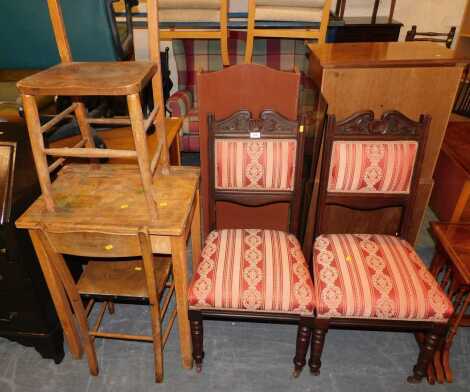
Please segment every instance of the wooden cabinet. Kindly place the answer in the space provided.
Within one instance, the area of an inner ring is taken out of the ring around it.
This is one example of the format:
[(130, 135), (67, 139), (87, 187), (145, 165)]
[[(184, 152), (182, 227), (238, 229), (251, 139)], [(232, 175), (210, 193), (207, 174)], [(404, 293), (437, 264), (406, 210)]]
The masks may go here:
[(456, 52), (460, 55), (465, 55), (466, 57), (470, 57), (470, 1), (467, 1), (467, 3), (461, 23), (460, 29), (456, 46)]
[(7, 124), (0, 124), (0, 337), (4, 337), (35, 348), (45, 358), (51, 358), (58, 364), (64, 356), (62, 330), (59, 323), (45, 282), (27, 231), (16, 229), (15, 221), (40, 193), (25, 127), (21, 124)]
[[(447, 49), (438, 44), (423, 42), (393, 42), (389, 43), (367, 43), (310, 45), (310, 72), (328, 103), (328, 112), (341, 120), (361, 110), (374, 110), (376, 117), (389, 110), (398, 110), (417, 121), (419, 115), (425, 113), (432, 116), (432, 120), (429, 137), (425, 153), (410, 237), (410, 241), (414, 242), (419, 231), (423, 215), (428, 202), (433, 185), (433, 173), (464, 66), (462, 59), (456, 52)], [(377, 224), (381, 224), (382, 219), (378, 219)], [(388, 214), (395, 214), (390, 210)]]

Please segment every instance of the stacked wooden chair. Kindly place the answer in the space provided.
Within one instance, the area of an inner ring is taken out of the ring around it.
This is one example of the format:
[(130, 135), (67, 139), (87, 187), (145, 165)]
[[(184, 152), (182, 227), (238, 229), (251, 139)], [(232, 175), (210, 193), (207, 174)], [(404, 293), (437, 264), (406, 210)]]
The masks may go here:
[[(313, 264), (316, 304), (316, 312), (309, 365), (315, 376), (320, 372), (322, 352), (326, 334), (329, 328), (341, 328), (401, 331), (418, 332), (420, 349), (418, 360), (408, 381), (415, 384), (426, 376), (427, 368), (446, 331), (453, 308), (447, 297), (407, 239), (416, 196), (419, 176), (429, 129), (430, 118), (422, 115), (418, 123), (397, 112), (387, 112), (379, 119), (374, 119), (374, 112), (361, 112), (343, 121), (337, 123), (333, 115), (329, 117), (324, 145), (316, 226), (317, 237), (314, 246)], [(383, 231), (378, 233), (354, 233), (354, 222), (349, 227), (338, 221), (341, 211), (353, 211), (361, 222), (361, 227), (366, 227), (367, 218), (374, 220), (374, 211), (385, 209), (397, 209), (400, 218), (398, 223), (386, 220), (382, 222)]]
[[(245, 59), (245, 63), (251, 63), (253, 54), (254, 41), (256, 37), (275, 38), (285, 38), (313, 40), (314, 39), (321, 43), (325, 42), (329, 20), (331, 4), (331, 0), (249, 0), (248, 7), (247, 42), (246, 44)], [(277, 22), (281, 24), (284, 22), (295, 22), (299, 23), (299, 28), (284, 28), (278, 27), (274, 28), (257, 26), (257, 22)]]
[[(96, 337), (102, 337), (153, 342), (155, 358), (155, 380), (160, 383), (163, 378), (163, 347), (176, 316), (176, 309), (171, 313), (166, 330), (162, 330), (163, 318), (173, 293), (180, 290), (180, 298), (186, 299), (186, 278), (186, 242), (191, 230), (189, 222), (194, 222), (193, 230), (194, 252), (198, 255), (199, 234), (198, 171), (169, 168), (160, 65), (158, 13), (157, 0), (148, 1), (150, 61), (126, 62), (73, 62), (59, 0), (48, 0), (50, 16), (61, 59), (60, 64), (23, 79), (18, 84), (24, 105), (26, 119), (42, 195), (17, 222), (17, 226), (29, 230), (60, 319), (72, 353), (78, 358), (85, 350), (91, 374), (98, 375), (98, 367), (93, 342)], [(123, 334), (100, 331), (100, 325), (106, 309), (113, 313), (115, 300), (136, 301), (150, 305), (152, 336)], [(130, 125), (136, 150), (96, 149), (91, 133), (91, 124)], [(129, 118), (89, 118), (80, 97), (95, 96), (127, 96)], [(82, 137), (78, 143), (69, 148), (49, 148), (44, 145), (43, 136), (63, 119), (75, 115)], [(72, 104), (45, 124), (40, 124), (36, 100), (42, 95), (71, 96)], [(78, 284), (73, 281), (61, 254), (108, 259), (89, 262)], [(90, 329), (87, 319), (95, 300), (90, 301), (87, 310), (82, 306), (80, 294), (103, 301), (96, 324)], [(147, 83), (152, 83), (154, 108), (146, 119), (143, 115), (140, 96)], [(153, 123), (156, 128), (158, 143), (154, 156), (150, 156), (146, 141), (146, 132)], [(124, 158), (137, 160), (138, 164), (97, 164), (98, 158)], [(66, 158), (89, 158), (92, 162), (62, 167)], [(153, 258), (155, 253), (173, 254), (173, 264), (167, 259)], [(172, 267), (180, 270), (181, 280), (171, 279)], [(185, 301), (177, 303), (177, 309), (185, 314), (186, 308)], [(51, 173), (59, 171), (57, 180), (52, 184)], [(170, 187), (179, 187), (177, 196), (169, 192)], [(184, 326), (180, 325), (180, 335), (185, 343)], [(119, 202), (119, 197), (130, 200), (129, 204)], [(59, 157), (49, 165), (48, 157)], [(166, 209), (161, 213), (157, 212), (160, 207)]]
[(230, 65), (228, 46), (228, 0), (158, 0), (160, 25), (162, 29), (160, 34), (161, 40), (187, 39), (219, 40), (221, 50), (222, 62), (224, 66)]

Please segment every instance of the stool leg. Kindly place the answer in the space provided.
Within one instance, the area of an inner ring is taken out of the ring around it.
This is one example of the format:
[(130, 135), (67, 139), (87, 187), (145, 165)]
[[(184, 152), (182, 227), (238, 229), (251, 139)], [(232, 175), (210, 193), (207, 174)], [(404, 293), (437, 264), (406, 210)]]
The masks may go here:
[(85, 146), (88, 148), (96, 148), (95, 143), (93, 137), (92, 130), (87, 120), (87, 110), (84, 104), (79, 101), (75, 100), (73, 101), (78, 104), (75, 110), (75, 115), (82, 137), (86, 142)]
[(163, 345), (161, 327), (161, 316), (160, 314), (159, 303), (150, 305), (151, 314), (152, 322), (152, 329), (154, 352), (155, 374), (155, 379), (157, 383), (161, 383), (163, 380)]
[(44, 149), (44, 142), (41, 130), (40, 120), (37, 105), (34, 96), (28, 95), (22, 95), (22, 100), (24, 108), (26, 122), (27, 124), (32, 150), (37, 172), (40, 185), (45, 204), (48, 211), (53, 212), (55, 211), (52, 195), (52, 189), (47, 159)]
[(131, 123), (132, 130), (137, 156), (144, 192), (151, 219), (156, 221), (157, 217), (157, 213), (155, 200), (152, 187), (152, 178), (149, 155), (144, 127), (144, 123), (142, 109), (139, 94), (133, 94), (128, 96), (127, 97), (128, 107)]
[(47, 252), (51, 261), (51, 266), (57, 273), (65, 290), (71, 304), (81, 332), (83, 346), (87, 356), (90, 373), (95, 376), (98, 375), (98, 366), (95, 348), (94, 344), (89, 334), (89, 330), (87, 318), (85, 310), (73, 278), (71, 275), (69, 270), (62, 255), (55, 252), (44, 234), (41, 232), (41, 241), (45, 244)]

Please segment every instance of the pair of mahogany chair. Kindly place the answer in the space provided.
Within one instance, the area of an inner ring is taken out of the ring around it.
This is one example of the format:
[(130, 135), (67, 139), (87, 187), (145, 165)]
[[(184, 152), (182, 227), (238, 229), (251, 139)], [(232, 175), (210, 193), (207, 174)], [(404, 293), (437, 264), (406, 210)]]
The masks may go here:
[[(271, 111), (264, 111), (258, 120), (252, 119), (249, 111), (241, 111), (224, 120), (217, 121), (212, 114), (208, 119), (210, 178), (210, 225), (212, 230), (206, 240), (197, 269), (194, 273), (189, 293), (190, 317), (193, 345), (193, 357), (200, 372), (203, 359), (203, 319), (214, 317), (253, 319), (271, 321), (288, 320), (298, 324), (298, 330), (294, 360), (294, 376), (298, 375), (306, 363), (306, 354), (311, 339), (310, 369), (314, 375), (319, 375), (325, 335), (329, 328), (367, 329), (416, 332), (421, 352), (408, 382), (420, 382), (447, 328), (447, 322), (453, 311), (451, 303), (407, 240), (430, 119), (423, 115), (417, 123), (398, 112), (388, 112), (376, 120), (372, 112), (363, 112), (337, 123), (334, 116), (327, 116), (316, 215), (316, 237), (311, 269), (296, 237), (300, 210), (297, 194), (304, 192), (302, 179), (304, 135), (302, 123), (285, 119)], [(221, 201), (253, 206), (281, 202), (290, 202), (290, 219), (289, 232), (257, 229), (230, 229), (216, 230), (216, 203)], [(384, 221), (381, 233), (357, 233), (346, 227), (338, 231), (339, 215), (332, 221), (334, 207), (358, 211), (357, 219), (366, 220), (369, 213), (382, 209), (397, 209), (400, 216), (398, 227)]]

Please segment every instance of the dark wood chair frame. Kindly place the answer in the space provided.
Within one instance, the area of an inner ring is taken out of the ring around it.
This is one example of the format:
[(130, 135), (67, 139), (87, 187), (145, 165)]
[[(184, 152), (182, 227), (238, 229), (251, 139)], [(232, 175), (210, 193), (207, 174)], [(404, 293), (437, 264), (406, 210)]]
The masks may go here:
[[(221, 121), (216, 120), (214, 114), (208, 114), (209, 161), (210, 171), (210, 184), (209, 207), (211, 212), (209, 226), (212, 231), (216, 226), (216, 210), (215, 205), (217, 201), (224, 201), (249, 206), (260, 206), (282, 202), (290, 202), (290, 217), (289, 232), (295, 235), (298, 231), (302, 189), (302, 178), (304, 146), (303, 120), (291, 121), (271, 110), (266, 110), (261, 113), (259, 120), (252, 119), (251, 113), (246, 110), (242, 110)], [(290, 139), (297, 140), (297, 150), (294, 189), (290, 191), (281, 191), (275, 192), (255, 190), (216, 190), (214, 182), (215, 160), (215, 139), (242, 139), (253, 140), (253, 132), (257, 140), (268, 139)], [(193, 347), (193, 358), (198, 372), (202, 371), (202, 362), (204, 357), (203, 346), (203, 318), (231, 319), (298, 324), (298, 329), (294, 362), (294, 376), (299, 376), (301, 369), (305, 366), (311, 330), (313, 326), (313, 317), (303, 316), (295, 314), (227, 310), (223, 309), (200, 309), (190, 308), (189, 315)]]
[[(427, 115), (421, 115), (418, 123), (413, 121), (397, 111), (390, 111), (383, 114), (380, 120), (375, 120), (373, 111), (364, 111), (356, 114), (338, 123), (333, 115), (328, 117), (321, 173), (319, 199), (317, 211), (316, 236), (325, 233), (324, 226), (327, 219), (325, 208), (329, 205), (341, 206), (355, 210), (367, 211), (392, 207), (401, 207), (401, 216), (397, 233), (390, 233), (404, 239), (408, 238), (411, 217), (416, 198), (418, 184), (431, 118)], [(405, 194), (361, 193), (340, 193), (327, 191), (333, 143), (337, 141), (392, 141), (405, 140), (418, 142), (418, 148), (409, 193)], [(420, 348), (419, 356), (413, 371), (413, 375), (408, 377), (408, 383), (418, 383), (426, 376), (427, 368), (448, 327), (448, 323), (441, 323), (421, 321), (344, 318), (315, 318), (309, 363), (310, 370), (315, 375), (320, 375), (321, 357), (326, 334), (330, 328), (378, 330), (402, 332), (415, 332)]]

